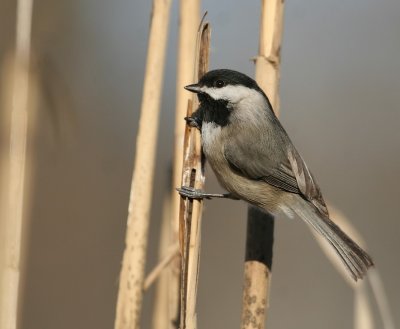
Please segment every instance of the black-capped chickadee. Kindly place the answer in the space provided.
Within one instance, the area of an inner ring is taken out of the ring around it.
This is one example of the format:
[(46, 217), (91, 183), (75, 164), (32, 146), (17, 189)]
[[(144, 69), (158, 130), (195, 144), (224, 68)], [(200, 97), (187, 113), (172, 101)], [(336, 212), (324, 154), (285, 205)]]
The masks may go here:
[(186, 86), (187, 90), (197, 94), (200, 104), (196, 112), (186, 120), (188, 124), (200, 129), (203, 151), (221, 185), (230, 193), (226, 194), (211, 194), (185, 187), (178, 190), (182, 196), (196, 199), (218, 197), (225, 197), (244, 200), (251, 204), (273, 213), (281, 211), (291, 216), (295, 213), (327, 240), (341, 258), (354, 280), (361, 279), (373, 262), (369, 255), (363, 250), (330, 219), (326, 205), (316, 181), (277, 118), (266, 95), (254, 80), (243, 74), (232, 70), (222, 69), (211, 71), (204, 75), (198, 83)]

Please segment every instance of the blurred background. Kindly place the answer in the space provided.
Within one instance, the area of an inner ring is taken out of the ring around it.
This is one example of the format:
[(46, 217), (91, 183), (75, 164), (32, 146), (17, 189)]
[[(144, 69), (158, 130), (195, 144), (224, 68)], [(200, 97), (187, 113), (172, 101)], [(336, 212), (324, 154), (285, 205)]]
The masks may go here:
[[(144, 73), (151, 1), (42, 0), (34, 2), (33, 31), (33, 52), (42, 87), (36, 135), (30, 142), (33, 155), (32, 195), (29, 207), (27, 258), (22, 291), (21, 329), (113, 328), (119, 274), (125, 235), (127, 210)], [(281, 120), (318, 180), (326, 198), (346, 214), (364, 237), (383, 279), (392, 311), (400, 308), (399, 219), (400, 117), (398, 98), (400, 90), (400, 2), (395, 0), (303, 1), (286, 2), (281, 67)], [(304, 223), (281, 217), (277, 219), (269, 325), (273, 328), (351, 328), (353, 320), (353, 293), (321, 251)], [(241, 202), (212, 200), (205, 204), (198, 310), (200, 328), (236, 328), (240, 324), (246, 205)], [(232, 68), (253, 76), (254, 68), (250, 60), (258, 51), (259, 1), (218, 1), (204, 0), (202, 7), (212, 25), (211, 68)], [(172, 157), (175, 94), (178, 6), (176, 0), (172, 8), (157, 161), (157, 170), (149, 245), (148, 270), (156, 264), (162, 197), (168, 185), (170, 164)], [(0, 59), (3, 64), (7, 53), (14, 48), (16, 1), (0, 0)], [(150, 328), (151, 304), (154, 293), (152, 289), (146, 296), (142, 328)], [(210, 169), (206, 174), (208, 191), (221, 191)], [(400, 313), (394, 312), (395, 323), (400, 323)], [(383, 326), (376, 315), (376, 329)]]

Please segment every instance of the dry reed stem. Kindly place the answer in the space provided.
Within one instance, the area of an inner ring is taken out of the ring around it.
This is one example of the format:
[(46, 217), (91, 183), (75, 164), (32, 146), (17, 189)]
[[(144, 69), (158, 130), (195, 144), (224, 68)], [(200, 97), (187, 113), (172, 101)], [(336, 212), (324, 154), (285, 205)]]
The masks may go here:
[(136, 143), (136, 154), (130, 196), (127, 223), (126, 242), (120, 276), (119, 289), (116, 311), (115, 329), (130, 329), (139, 327), (143, 292), (144, 270), (146, 255), (151, 202), (153, 183), (160, 103), (165, 57), (170, 11), (171, 0), (153, 0), (147, 59), (140, 119)]
[(278, 93), (280, 74), (280, 59), (281, 43), (283, 27), (283, 20), (284, 2), (281, 0), (262, 0), (260, 32), (259, 55), (255, 58), (256, 68), (255, 77), (258, 84), (266, 93), (268, 97), (276, 115), (279, 115), (279, 91)]
[[(182, 88), (192, 82), (193, 76), (193, 71), (196, 55), (196, 35), (199, 24), (200, 0), (181, 0), (179, 12), (179, 38), (177, 62), (176, 106), (175, 123), (174, 150), (174, 155), (172, 185), (172, 200), (170, 244), (178, 240), (179, 234), (179, 196), (176, 192), (175, 188), (180, 186), (182, 178), (183, 148), (185, 129), (183, 119), (186, 115), (187, 105), (191, 95)], [(178, 324), (179, 306), (180, 300), (179, 296), (180, 282), (180, 260), (178, 259), (171, 264), (169, 271), (169, 289), (167, 298), (163, 302), (169, 306), (161, 308), (168, 310), (168, 314), (163, 314), (155, 310), (157, 316), (165, 319), (161, 327), (152, 327), (155, 329), (175, 329)], [(161, 306), (162, 300), (157, 304)]]
[(11, 99), (6, 104), (10, 111), (10, 141), (7, 182), (8, 190), (8, 196), (3, 195), (5, 201), (3, 217), (5, 252), (0, 277), (1, 294), (0, 299), (0, 328), (13, 329), (17, 327), (19, 293), (21, 270), (22, 230), (24, 219), (24, 204), (26, 179), (25, 174), (26, 170), (27, 154), (26, 150), (28, 131), (28, 113), (31, 108), (29, 103), (30, 85), (30, 77), (29, 73), (31, 45), (31, 33), (33, 0), (18, 0), (17, 5), (16, 30), (16, 45), (14, 61), (12, 67), (11, 79), (12, 87), (10, 94)]
[[(179, 234), (180, 238), (181, 256), (181, 284), (180, 317), (180, 329), (195, 329), (197, 325), (196, 307), (201, 237), (202, 201), (196, 200), (181, 197), (179, 219), (180, 229)], [(204, 161), (202, 157), (200, 138), (200, 134), (196, 129), (185, 126), (184, 150), (181, 185), (193, 187), (197, 189), (203, 189), (204, 181)], [(195, 71), (192, 82), (196, 81), (207, 72), (208, 68), (210, 40), (210, 28), (208, 22), (200, 26), (197, 39), (197, 54), (194, 67)], [(188, 102), (187, 116), (191, 116), (193, 109), (197, 108), (198, 102), (196, 95), (192, 95), (192, 99)]]
[[(21, 275), (24, 245), (26, 238), (23, 232), (26, 228), (26, 209), (29, 202), (29, 156), (26, 145), (29, 133), (28, 120), (33, 121), (32, 116), (36, 103), (36, 91), (34, 78), (25, 67), (17, 63), (14, 57), (5, 61), (4, 70), (4, 77), (2, 81), (4, 110), (6, 110), (1, 119), (10, 124), (10, 140), (15, 133), (20, 136), (13, 136), (14, 145), (9, 148), (10, 152), (2, 157), (1, 169), (0, 214), (1, 249), (0, 266), (0, 328), (15, 328), (17, 320), (19, 292), (21, 288)], [(15, 87), (20, 85), (24, 80), (29, 86), (29, 93), (27, 97), (26, 108), (11, 120), (5, 116), (12, 115), (10, 109), (22, 111), (22, 103), (13, 104)], [(20, 126), (15, 129), (15, 125)]]
[[(270, 264), (272, 260), (273, 218), (266, 214), (262, 214), (250, 206), (249, 210), (246, 249), (246, 258), (244, 272), (244, 284), (241, 329), (259, 328), (263, 328), (266, 322), (268, 305), (269, 289), (271, 278)], [(256, 67), (255, 78), (260, 87), (265, 91), (276, 114), (279, 115), (279, 105), (278, 88), (279, 82), (280, 52), (283, 23), (283, 10), (284, 8), (282, 0), (262, 0), (259, 47), (259, 53), (255, 60)], [(265, 235), (250, 233), (264, 231)], [(268, 236), (270, 240), (270, 244), (264, 241)], [(257, 257), (248, 257), (256, 254), (258, 254)]]
[[(161, 272), (156, 284), (156, 289), (154, 299), (154, 303), (152, 311), (152, 326), (154, 329), (159, 328), (169, 328), (170, 324), (168, 324), (171, 304), (169, 304), (170, 278), (172, 274), (171, 271), (176, 270), (179, 276), (178, 266), (176, 265), (166, 267), (164, 271)], [(172, 226), (171, 223), (171, 207), (172, 199), (171, 188), (170, 185), (164, 195), (163, 208), (163, 213), (160, 232), (160, 241), (158, 255), (160, 263), (167, 255), (167, 251), (171, 243)], [(179, 262), (179, 257), (176, 257), (173, 261), (173, 263)], [(171, 178), (169, 183), (172, 183)], [(176, 312), (175, 317), (176, 319), (177, 314)], [(179, 245), (178, 250), (179, 252)]]
[(200, 0), (180, 0), (179, 33), (179, 39), (177, 63), (176, 107), (175, 122), (175, 148), (173, 174), (173, 215), (174, 227), (177, 239), (178, 235), (178, 229), (179, 225), (178, 220), (180, 199), (174, 189), (181, 184), (182, 176), (182, 171), (183, 155), (182, 151), (184, 143), (185, 127), (183, 123), (183, 119), (186, 115), (188, 102), (192, 97), (183, 87), (189, 84), (193, 81), (193, 68), (195, 64), (196, 54), (196, 37), (199, 25)]

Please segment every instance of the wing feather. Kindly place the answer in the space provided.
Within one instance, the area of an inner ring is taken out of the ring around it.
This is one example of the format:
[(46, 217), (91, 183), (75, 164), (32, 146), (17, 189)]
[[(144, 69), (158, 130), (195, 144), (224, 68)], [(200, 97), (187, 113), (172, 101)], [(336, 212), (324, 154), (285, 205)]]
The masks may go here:
[[(286, 150), (276, 149), (276, 145), (270, 145), (266, 143), (245, 143), (245, 140), (236, 135), (225, 147), (224, 155), (233, 170), (246, 177), (253, 180), (262, 180), (271, 185), (291, 193), (295, 193), (300, 195), (311, 203), (323, 214), (328, 216), (328, 211), (320, 190), (313, 176), (305, 163), (289, 139), (288, 147)], [(268, 154), (273, 154), (273, 157)]]

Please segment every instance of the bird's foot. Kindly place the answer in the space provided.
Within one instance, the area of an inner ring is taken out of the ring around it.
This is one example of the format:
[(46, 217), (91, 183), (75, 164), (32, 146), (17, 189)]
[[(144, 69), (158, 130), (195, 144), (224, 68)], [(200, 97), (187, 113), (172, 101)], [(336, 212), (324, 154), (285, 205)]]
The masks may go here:
[(182, 197), (186, 197), (192, 199), (200, 200), (204, 199), (221, 198), (225, 198), (229, 197), (229, 194), (219, 194), (205, 193), (204, 191), (200, 190), (190, 187), (183, 186), (179, 188), (176, 189)]

